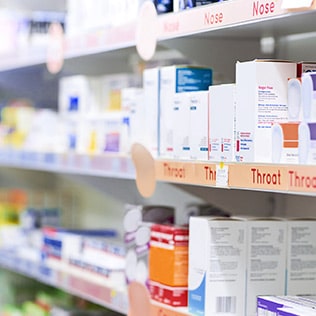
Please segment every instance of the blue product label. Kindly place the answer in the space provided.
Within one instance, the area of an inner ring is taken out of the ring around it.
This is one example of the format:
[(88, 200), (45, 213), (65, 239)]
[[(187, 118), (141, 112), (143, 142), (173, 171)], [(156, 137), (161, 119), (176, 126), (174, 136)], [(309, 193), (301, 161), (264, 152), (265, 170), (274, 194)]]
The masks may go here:
[(188, 300), (189, 312), (194, 315), (199, 316), (199, 315), (204, 316), (205, 314), (205, 289), (206, 277), (205, 272), (202, 280), (199, 286), (195, 289), (189, 290), (188, 296)]
[(199, 91), (203, 91), (208, 90), (210, 85), (212, 85), (212, 70), (204, 68), (176, 68), (176, 93), (183, 92)]
[(68, 111), (78, 111), (79, 107), (79, 98), (76, 96), (71, 96), (69, 100), (69, 106)]

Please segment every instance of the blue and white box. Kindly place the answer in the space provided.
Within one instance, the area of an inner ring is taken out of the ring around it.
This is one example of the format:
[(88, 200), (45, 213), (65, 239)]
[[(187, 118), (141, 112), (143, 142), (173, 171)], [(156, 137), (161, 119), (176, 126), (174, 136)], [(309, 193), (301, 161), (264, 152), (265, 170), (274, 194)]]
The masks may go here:
[(160, 95), (159, 118), (159, 131), (160, 135), (159, 150), (159, 156), (166, 158), (171, 158), (173, 155), (173, 142), (175, 138), (173, 134), (173, 128), (175, 124), (178, 124), (178, 121), (174, 121), (172, 117), (173, 101), (176, 95), (186, 92), (208, 91), (209, 86), (212, 84), (212, 69), (208, 68), (184, 65), (165, 66), (161, 68), (160, 77)]
[(243, 220), (228, 218), (214, 217), (198, 217), (192, 216), (189, 225), (190, 230), (189, 239), (189, 255), (188, 304), (189, 312), (194, 315), (203, 315), (212, 316), (221, 313), (224, 315), (245, 315), (245, 299), (246, 291), (245, 287), (246, 275), (246, 222)]

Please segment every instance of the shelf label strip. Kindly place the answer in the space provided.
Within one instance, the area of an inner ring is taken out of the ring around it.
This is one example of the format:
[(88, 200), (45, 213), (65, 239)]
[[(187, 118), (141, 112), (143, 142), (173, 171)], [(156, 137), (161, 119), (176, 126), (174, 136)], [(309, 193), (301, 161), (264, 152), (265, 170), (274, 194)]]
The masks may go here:
[(238, 188), (261, 189), (266, 190), (287, 191), (288, 187), (287, 178), (287, 167), (281, 165), (279, 166), (275, 165), (245, 164), (231, 164), (229, 172), (229, 186)]
[(229, 1), (221, 3), (215, 3), (210, 5), (202, 6), (188, 10), (183, 11), (177, 14), (167, 14), (159, 16), (159, 26), (158, 39), (164, 39), (189, 34), (201, 31), (207, 31), (225, 26), (237, 24), (253, 20), (272, 17), (273, 16), (281, 15), (287, 12), (286, 10), (282, 8), (282, 1), (278, 0), (255, 0), (251, 1), (247, 0), (241, 0), (239, 1)]
[(289, 166), (287, 170), (287, 174), (288, 190), (294, 192), (316, 193), (316, 172), (315, 167), (307, 166)]

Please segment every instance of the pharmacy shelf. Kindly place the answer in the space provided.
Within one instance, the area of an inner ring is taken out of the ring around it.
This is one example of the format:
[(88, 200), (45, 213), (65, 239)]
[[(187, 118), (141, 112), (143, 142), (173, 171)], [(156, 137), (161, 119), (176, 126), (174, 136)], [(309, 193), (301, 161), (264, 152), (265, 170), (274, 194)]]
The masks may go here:
[(65, 59), (67, 59), (101, 53), (114, 51), (135, 46), (136, 42), (135, 38), (136, 30), (136, 22), (131, 22), (126, 24), (110, 28), (99, 29), (83, 34), (79, 34), (75, 36), (66, 37), (65, 42)]
[(14, 253), (2, 250), (0, 253), (0, 266), (3, 268), (11, 271), (31, 278), (40, 282), (63, 290), (73, 295), (79, 296), (92, 302), (113, 310), (127, 315), (128, 303), (126, 287), (122, 288), (118, 288), (114, 286), (108, 285), (104, 282), (95, 282), (89, 273), (82, 271), (79, 273), (74, 273), (70, 270), (66, 272), (64, 269), (53, 269), (44, 265), (43, 263), (35, 263), (26, 259), (16, 256)]
[[(168, 40), (178, 37), (189, 36), (196, 34), (219, 37), (244, 37), (259, 38), (263, 36), (273, 36), (277, 37), (286, 35), (310, 32), (314, 32), (315, 28), (315, 3), (311, 2), (303, 8), (292, 9), (294, 2), (285, 0), (281, 1), (276, 0), (266, 1), (232, 0), (199, 7), (177, 13), (161, 15), (158, 19), (159, 23), (158, 40)], [(301, 1), (306, 4), (309, 1)]]
[[(316, 195), (316, 166), (307, 165), (244, 163), (219, 163), (204, 161), (170, 160), (166, 159), (154, 159), (152, 166), (145, 161), (143, 161), (135, 167), (133, 161), (129, 156), (116, 154), (93, 155), (70, 153), (65, 154), (30, 152), (31, 151), (1, 149), (0, 154), (0, 166), (49, 172), (92, 176), (135, 180), (139, 172), (147, 178), (148, 174), (154, 174), (150, 181), (155, 181), (205, 187), (270, 191), (284, 193)], [(142, 169), (147, 165), (154, 170), (137, 170)]]
[(81, 175), (87, 175), (114, 178), (131, 179), (135, 179), (134, 168), (131, 159), (125, 155), (114, 154), (94, 155), (70, 153), (66, 154), (48, 153), (43, 153), (20, 150), (6, 150), (2, 149), (0, 152), (0, 165), (4, 167), (9, 167), (51, 172), (60, 173), (67, 173)]
[[(314, 32), (316, 22), (315, 3), (303, 8), (299, 8), (293, 11), (282, 7), (282, 4), (290, 1), (273, 0), (269, 1), (230, 0), (224, 2), (207, 5), (175, 13), (162, 14), (157, 17), (157, 30), (153, 32), (158, 42), (183, 37), (188, 37), (194, 35), (211, 37), (258, 38), (265, 36), (272, 36), (276, 37), (293, 34)], [(141, 21), (137, 20), (123, 25), (107, 28), (101, 28), (75, 36), (65, 37), (63, 57), (66, 60), (103, 53), (108, 53), (135, 47), (137, 43), (136, 34), (138, 29), (141, 25)], [(49, 47), (39, 49), (31, 48), (2, 57), (0, 64), (0, 71), (10, 70), (47, 63)]]
[[(113, 310), (123, 314), (127, 314), (128, 308), (128, 296), (126, 287), (117, 287), (105, 284), (102, 280), (96, 281), (96, 277), (91, 277), (91, 273), (86, 273), (80, 269), (81, 271), (60, 269), (56, 268), (53, 269), (41, 263), (35, 263), (24, 258), (18, 257), (11, 251), (0, 250), (0, 267), (7, 270), (14, 272), (33, 279), (45, 284), (65, 291), (70, 294), (78, 296), (99, 305)], [(150, 316), (160, 315), (169, 316), (190, 316), (186, 307), (175, 308), (155, 301), (151, 301), (150, 312)]]
[(198, 162), (163, 160), (159, 159), (155, 161), (156, 176), (156, 180), (166, 182), (211, 187), (217, 187), (233, 189), (244, 189), (251, 190), (270, 191), (284, 193), (316, 195), (316, 167), (309, 165), (262, 164), (238, 163), (220, 163)]

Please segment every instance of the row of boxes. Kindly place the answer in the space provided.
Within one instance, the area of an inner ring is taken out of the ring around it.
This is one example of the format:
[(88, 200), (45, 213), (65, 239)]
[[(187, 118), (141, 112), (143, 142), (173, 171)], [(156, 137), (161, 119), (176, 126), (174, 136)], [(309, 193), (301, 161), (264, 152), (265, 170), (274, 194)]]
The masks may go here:
[[(258, 296), (271, 295), (316, 295), (316, 267), (314, 257), (316, 249), (314, 241), (316, 236), (316, 220), (304, 218), (275, 218), (240, 216), (228, 216), (224, 213), (220, 213), (216, 216), (202, 215), (197, 211), (189, 217), (189, 226), (181, 226), (173, 224), (173, 209), (161, 206), (151, 206), (147, 208), (140, 206), (127, 205), (124, 219), (125, 235), (125, 243), (127, 248), (126, 265), (126, 279), (128, 283), (136, 280), (147, 286), (152, 299), (171, 306), (178, 307), (188, 306), (189, 312), (194, 315), (217, 315), (223, 313), (227, 315), (243, 315), (252, 316), (256, 315)], [(157, 211), (154, 219), (153, 210)]]
[(288, 220), (272, 218), (248, 218), (244, 217), (220, 218), (191, 217), (190, 222), (189, 255), (189, 292), (188, 301), (189, 311), (194, 315), (216, 315), (221, 312), (230, 315), (245, 315), (249, 316), (256, 315), (256, 298), (260, 295), (316, 295), (316, 267), (314, 262), (316, 220)]
[[(316, 118), (316, 105), (314, 99), (315, 63), (294, 62), (274, 60), (255, 60), (236, 63), (236, 83), (212, 85), (212, 78), (207, 82), (206, 76), (207, 68), (200, 68), (198, 73), (197, 68), (186, 66), (170, 66), (145, 70), (143, 87), (144, 91), (144, 119), (148, 123), (147, 130), (148, 138), (141, 140), (153, 154), (163, 158), (194, 160), (203, 160), (231, 162), (290, 163), (315, 163), (316, 157), (314, 134)], [(195, 74), (183, 79), (181, 73), (189, 70)], [(297, 86), (293, 91), (293, 81), (296, 76)], [(185, 82), (184, 88), (178, 85)]]

